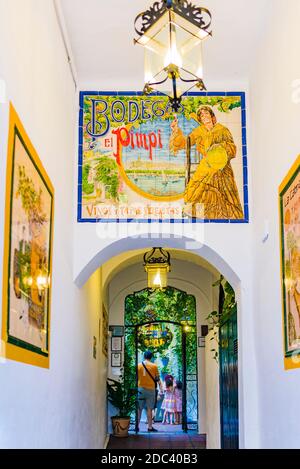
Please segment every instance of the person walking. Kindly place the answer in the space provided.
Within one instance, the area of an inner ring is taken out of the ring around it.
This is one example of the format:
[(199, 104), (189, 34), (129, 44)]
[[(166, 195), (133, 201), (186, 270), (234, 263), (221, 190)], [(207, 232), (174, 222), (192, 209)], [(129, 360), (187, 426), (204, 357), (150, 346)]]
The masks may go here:
[(139, 428), (142, 412), (145, 407), (147, 412), (148, 428), (148, 432), (157, 432), (152, 423), (153, 421), (153, 417), (152, 413), (156, 406), (156, 393), (157, 383), (159, 386), (162, 393), (162, 385), (157, 365), (151, 361), (153, 358), (153, 353), (150, 351), (146, 351), (144, 354), (144, 361), (138, 364), (138, 432)]

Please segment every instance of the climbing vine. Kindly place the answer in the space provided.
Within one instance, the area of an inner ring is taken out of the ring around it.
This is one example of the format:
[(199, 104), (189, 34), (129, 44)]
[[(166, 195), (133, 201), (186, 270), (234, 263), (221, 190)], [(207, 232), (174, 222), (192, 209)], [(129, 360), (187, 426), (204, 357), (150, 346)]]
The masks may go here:
[[(128, 326), (159, 321), (171, 321), (176, 323), (189, 325), (190, 331), (186, 336), (187, 373), (192, 374), (196, 373), (197, 361), (196, 307), (195, 297), (173, 287), (168, 287), (163, 290), (157, 290), (145, 289), (128, 296), (125, 301), (125, 325), (126, 329), (125, 346), (124, 369), (125, 374), (129, 382), (133, 382), (136, 376), (135, 361), (135, 343), (134, 328)], [(173, 336), (173, 340), (166, 347), (162, 346), (153, 350), (163, 365), (160, 369), (162, 375), (170, 373), (172, 370), (176, 370), (176, 376), (182, 378), (182, 330), (180, 326), (171, 326)], [(141, 352), (146, 348), (139, 342), (139, 348)]]

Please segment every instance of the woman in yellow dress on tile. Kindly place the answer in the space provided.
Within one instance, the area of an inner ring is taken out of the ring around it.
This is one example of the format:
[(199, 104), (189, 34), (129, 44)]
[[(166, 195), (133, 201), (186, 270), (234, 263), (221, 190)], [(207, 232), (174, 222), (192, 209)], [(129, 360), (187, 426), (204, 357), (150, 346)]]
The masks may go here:
[[(198, 166), (196, 171), (187, 185), (184, 196), (185, 207), (184, 212), (191, 216), (201, 213), (201, 218), (210, 219), (242, 219), (244, 216), (230, 161), (236, 156), (236, 147), (231, 133), (228, 128), (217, 122), (214, 112), (209, 106), (201, 106), (197, 112), (197, 119), (200, 125), (189, 134), (191, 146), (195, 145), (198, 152), (202, 155), (202, 159)], [(187, 138), (179, 127), (177, 117), (176, 117), (171, 125), (172, 133), (170, 140), (170, 150), (175, 156), (179, 150), (186, 148), (187, 142)], [(196, 211), (196, 206), (201, 209)]]

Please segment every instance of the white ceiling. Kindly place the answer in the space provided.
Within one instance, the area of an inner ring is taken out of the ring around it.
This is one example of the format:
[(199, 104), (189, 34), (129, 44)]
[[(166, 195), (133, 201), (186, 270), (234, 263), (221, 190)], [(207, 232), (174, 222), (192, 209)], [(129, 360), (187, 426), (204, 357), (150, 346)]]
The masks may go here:
[[(133, 45), (134, 31), (134, 20), (137, 15), (154, 2), (147, 0), (61, 0), (61, 6), (80, 87), (91, 87), (95, 86), (99, 89), (143, 89), (143, 47)], [(206, 7), (211, 11), (213, 18), (213, 37), (208, 39), (204, 45), (204, 62), (205, 82), (208, 89), (215, 90), (225, 88), (230, 89), (248, 82), (250, 68), (259, 44), (260, 39), (268, 22), (268, 14), (272, 9), (272, 0), (202, 0), (192, 0), (192, 3)]]

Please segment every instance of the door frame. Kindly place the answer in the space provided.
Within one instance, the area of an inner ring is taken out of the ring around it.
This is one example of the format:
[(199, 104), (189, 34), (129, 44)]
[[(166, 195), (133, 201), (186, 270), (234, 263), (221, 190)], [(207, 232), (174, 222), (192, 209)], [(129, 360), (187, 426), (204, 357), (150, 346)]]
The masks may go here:
[[(168, 320), (153, 320), (133, 325), (126, 325), (125, 328), (130, 328), (134, 329), (135, 341), (135, 358), (136, 380), (136, 390), (138, 386), (138, 329), (144, 326), (161, 323), (172, 324), (181, 328), (182, 346), (182, 374), (183, 382), (182, 403), (183, 407), (182, 414), (182, 430), (184, 433), (188, 433), (187, 410), (187, 367), (186, 344), (186, 338), (189, 333), (184, 330), (185, 324), (179, 322)], [(138, 401), (136, 401), (135, 422), (135, 433), (138, 434)], [(198, 358), (196, 353), (197, 381), (197, 398), (198, 396)], [(195, 328), (195, 333), (197, 338), (197, 329), (196, 324), (190, 327)], [(197, 403), (197, 416), (199, 412), (198, 403)], [(197, 426), (198, 424), (198, 416), (197, 418)]]

